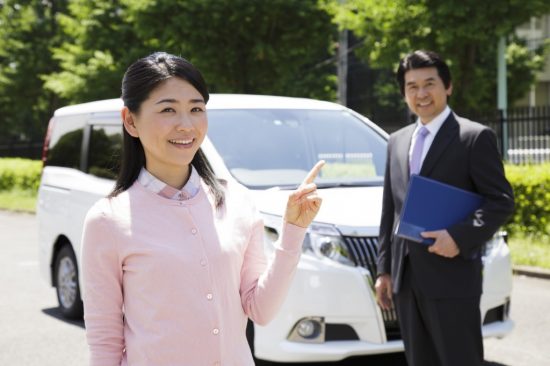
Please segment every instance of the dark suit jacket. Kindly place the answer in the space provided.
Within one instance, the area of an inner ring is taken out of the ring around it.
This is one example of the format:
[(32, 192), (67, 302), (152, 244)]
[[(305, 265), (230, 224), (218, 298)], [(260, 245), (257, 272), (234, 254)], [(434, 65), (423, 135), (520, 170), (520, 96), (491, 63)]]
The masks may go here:
[(389, 140), (384, 186), (383, 203), (379, 241), (378, 274), (391, 273), (394, 294), (400, 289), (406, 245), (409, 249), (410, 268), (418, 287), (427, 298), (471, 297), (481, 294), (482, 286), (482, 266), (480, 252), (482, 245), (489, 240), (512, 213), (514, 205), (512, 188), (506, 179), (494, 132), (488, 127), (457, 116), (451, 113), (442, 125), (434, 139), (421, 168), (420, 175), (480, 194), (485, 197), (484, 205), (464, 221), (447, 229), (449, 233), (460, 249), (460, 254), (451, 259), (427, 252), (427, 246), (396, 237), (394, 233), (403, 205), (409, 180), (409, 169), (408, 156), (412, 135), (416, 124), (409, 125), (392, 134)]

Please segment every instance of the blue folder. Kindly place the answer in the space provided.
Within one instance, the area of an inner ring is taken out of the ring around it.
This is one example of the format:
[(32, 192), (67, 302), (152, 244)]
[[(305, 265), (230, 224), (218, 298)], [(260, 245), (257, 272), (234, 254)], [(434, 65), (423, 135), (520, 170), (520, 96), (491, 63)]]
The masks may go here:
[(420, 233), (424, 231), (432, 231), (446, 229), (455, 224), (463, 221), (483, 204), (483, 197), (475, 193), (468, 191), (431, 179), (417, 175), (412, 175), (410, 181), (399, 223), (395, 235), (416, 242), (428, 245), (433, 244), (434, 239), (423, 238)]

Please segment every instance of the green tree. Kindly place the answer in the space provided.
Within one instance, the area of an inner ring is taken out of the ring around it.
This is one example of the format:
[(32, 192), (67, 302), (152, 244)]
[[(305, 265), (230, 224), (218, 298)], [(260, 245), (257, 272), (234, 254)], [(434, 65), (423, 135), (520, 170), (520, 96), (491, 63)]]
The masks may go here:
[(324, 98), (335, 98), (335, 81), (333, 65), (317, 67), (318, 63), (329, 56), (336, 30), (327, 12), (319, 7), (317, 0), (275, 0), (271, 1), (227, 0), (204, 1), (200, 0), (159, 0), (154, 2), (146, 0), (72, 0), (69, 6), (69, 14), (58, 17), (64, 33), (70, 39), (54, 50), (54, 58), (60, 62), (61, 71), (45, 76), (46, 87), (72, 103), (118, 96), (123, 72), (131, 62), (153, 51), (165, 51), (184, 56), (200, 68), (213, 92), (263, 93)]
[(516, 37), (511, 37), (506, 51), (507, 67), (508, 99), (511, 103), (524, 97), (530, 88), (536, 81), (536, 72), (543, 70), (545, 63), (545, 56), (549, 55), (550, 47), (550, 41), (548, 40), (532, 51), (527, 47), (526, 42)]
[(334, 98), (335, 83), (334, 66), (316, 67), (319, 62), (330, 56), (336, 29), (326, 11), (322, 10), (316, 0), (217, 0), (213, 1), (191, 0), (160, 0), (153, 2), (145, 0), (127, 0), (128, 6), (133, 9), (132, 15), (135, 24), (139, 24), (139, 31), (142, 36), (165, 49), (188, 58), (203, 71), (212, 91), (220, 92), (263, 93), (324, 98)]
[(62, 103), (56, 94), (44, 90), (41, 75), (53, 72), (57, 69), (57, 63), (51, 58), (50, 48), (59, 42), (56, 15), (65, 9), (65, 1), (57, 0), (29, 0), (25, 1), (5, 0), (0, 2), (0, 70), (0, 136), (0, 141), (9, 141), (34, 140), (41, 139), (49, 118), (53, 111)]
[(120, 96), (120, 87), (122, 76), (126, 68), (135, 60), (155, 49), (136, 35), (135, 29), (136, 25), (129, 20), (127, 6), (119, 0), (71, 0), (68, 7), (68, 12), (58, 16), (61, 31), (65, 41), (60, 45), (52, 49), (53, 57), (60, 65), (60, 70), (44, 76), (45, 88), (64, 98), (70, 103), (76, 103), (109, 98), (115, 98)]
[[(357, 49), (357, 54), (375, 68), (395, 69), (398, 61), (404, 54), (416, 49), (432, 49), (443, 55), (449, 63), (452, 71), (454, 88), (451, 103), (456, 110), (483, 112), (493, 110), (496, 105), (496, 55), (497, 43), (500, 36), (511, 37), (516, 27), (529, 20), (531, 16), (547, 13), (550, 9), (550, 2), (543, 0), (496, 0), (481, 3), (477, 0), (421, 0), (417, 1), (399, 0), (349, 0), (345, 1), (327, 0), (323, 4), (334, 16), (335, 21), (340, 27), (350, 29), (363, 40), (364, 46)], [(524, 45), (515, 40), (509, 44), (507, 53), (509, 70), (508, 79), (510, 102), (526, 93), (536, 74), (543, 66), (540, 49), (535, 56), (528, 53)], [(395, 97), (396, 89), (392, 92), (382, 88), (380, 96)]]

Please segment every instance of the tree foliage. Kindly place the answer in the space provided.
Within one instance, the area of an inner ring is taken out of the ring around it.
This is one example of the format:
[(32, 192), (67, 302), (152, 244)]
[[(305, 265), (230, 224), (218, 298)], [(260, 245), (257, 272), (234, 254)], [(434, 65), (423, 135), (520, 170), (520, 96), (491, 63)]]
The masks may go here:
[(160, 0), (153, 2), (145, 0), (110, 1), (106, 0), (73, 0), (69, 6), (70, 14), (60, 17), (61, 28), (72, 38), (54, 50), (54, 58), (60, 62), (62, 70), (46, 77), (46, 87), (73, 102), (119, 96), (122, 73), (131, 62), (156, 50), (161, 50), (180, 55), (188, 59), (201, 69), (212, 90), (218, 92), (278, 94), (328, 98), (334, 97), (334, 70), (330, 68), (314, 68), (315, 64), (329, 55), (335, 28), (326, 12), (320, 9), (315, 0), (280, 0), (268, 1), (226, 0), (207, 1), (197, 0)]
[(48, 74), (55, 71), (57, 67), (50, 52), (50, 48), (59, 42), (58, 31), (55, 18), (58, 13), (63, 10), (65, 5), (65, 1), (49, 1), (29, 0), (25, 1), (5, 0), (0, 3), (0, 72), (0, 137), (0, 141), (9, 141), (42, 138), (44, 129), (51, 114), (60, 104), (60, 100), (54, 93), (44, 90), (41, 75)]
[(136, 33), (136, 25), (131, 22), (128, 16), (128, 8), (120, 0), (72, 0), (69, 4), (67, 13), (57, 16), (65, 41), (57, 47), (52, 49), (53, 57), (60, 67), (59, 71), (44, 76), (45, 88), (66, 99), (70, 103), (76, 103), (102, 99), (119, 97), (121, 80), (125, 69), (135, 60), (153, 50), (144, 40), (139, 38)]
[[(395, 69), (398, 61), (405, 54), (416, 49), (431, 49), (445, 57), (451, 67), (454, 89), (451, 102), (455, 109), (469, 111), (486, 111), (494, 109), (496, 105), (496, 56), (499, 37), (512, 35), (516, 27), (527, 21), (533, 16), (547, 13), (550, 9), (550, 2), (543, 0), (494, 0), (481, 3), (477, 0), (421, 0), (417, 1), (399, 0), (349, 0), (345, 1), (327, 0), (324, 5), (332, 13), (340, 27), (349, 29), (362, 38), (364, 46), (357, 49), (357, 53), (373, 67)], [(536, 72), (543, 67), (542, 59), (532, 56), (521, 43), (514, 40), (507, 49), (508, 79), (510, 102), (525, 94), (534, 80)]]
[(200, 0), (185, 0), (181, 1), (161, 0), (155, 2), (127, 0), (128, 6), (133, 9), (133, 23), (140, 24), (139, 32), (143, 37), (173, 52), (187, 57), (202, 70), (212, 89), (217, 92), (260, 93), (327, 98), (334, 98), (334, 67), (314, 67), (321, 61), (330, 56), (336, 29), (327, 13), (319, 7), (316, 0), (273, 0), (269, 1), (227, 0), (204, 1)]

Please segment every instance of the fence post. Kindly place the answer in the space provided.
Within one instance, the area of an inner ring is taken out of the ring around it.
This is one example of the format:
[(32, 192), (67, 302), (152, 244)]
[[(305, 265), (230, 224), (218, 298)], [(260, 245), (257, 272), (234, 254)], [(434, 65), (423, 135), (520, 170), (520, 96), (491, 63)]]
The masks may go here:
[(497, 106), (500, 112), (500, 116), (502, 136), (502, 154), (504, 160), (508, 160), (508, 134), (506, 118), (506, 111), (508, 107), (507, 102), (507, 80), (506, 76), (507, 72), (506, 57), (505, 59), (506, 49), (506, 40), (504, 36), (501, 36), (498, 41), (497, 54)]
[(506, 109), (499, 109), (499, 121), (501, 132), (501, 137), (500, 135), (501, 140), (502, 154), (503, 160), (507, 161), (508, 159), (508, 129), (507, 116)]

